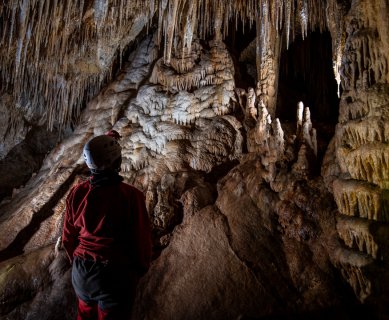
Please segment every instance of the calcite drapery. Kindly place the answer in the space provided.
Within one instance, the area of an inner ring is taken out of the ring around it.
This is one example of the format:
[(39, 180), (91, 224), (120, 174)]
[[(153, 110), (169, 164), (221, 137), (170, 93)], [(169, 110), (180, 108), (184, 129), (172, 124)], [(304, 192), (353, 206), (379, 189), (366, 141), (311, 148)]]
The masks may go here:
[[(192, 84), (191, 91), (180, 91), (165, 87), (163, 83), (149, 81), (156, 72), (152, 67), (158, 70), (159, 65), (155, 63), (157, 49), (151, 37), (147, 37), (130, 57), (118, 79), (109, 86), (88, 105), (72, 137), (61, 143), (45, 160), (42, 168), (23, 189), (16, 193), (9, 203), (2, 203), (2, 222), (0, 226), (3, 235), (0, 244), (0, 256), (3, 261), (17, 254), (34, 252), (40, 248), (54, 242), (61, 232), (65, 198), (68, 190), (78, 180), (77, 175), (83, 175), (82, 145), (93, 135), (104, 134), (108, 129), (115, 128), (122, 135), (123, 161), (123, 176), (140, 188), (147, 191), (147, 201), (151, 217), (162, 247), (167, 244), (169, 233), (180, 220), (180, 196), (187, 191), (186, 201), (196, 207), (208, 204), (214, 197), (207, 193), (213, 189), (204, 180), (204, 172), (209, 172), (222, 163), (236, 159), (241, 153), (243, 139), (239, 130), (241, 125), (236, 118), (223, 114), (231, 110), (231, 97), (234, 93), (233, 64), (224, 46), (214, 41), (209, 52), (205, 52), (198, 63), (207, 77), (213, 74), (212, 81)], [(16, 307), (10, 314), (15, 317), (26, 315)], [(9, 286), (10, 294), (19, 292), (17, 287)], [(19, 206), (21, 201), (28, 201), (33, 205), (27, 206)], [(39, 297), (31, 310), (40, 308)], [(199, 174), (180, 174), (191, 169)], [(14, 273), (4, 273), (11, 277), (6, 281), (13, 281)], [(50, 254), (49, 264), (58, 260)], [(12, 310), (20, 301), (16, 298), (15, 306), (7, 306)], [(7, 269), (9, 265), (5, 262), (0, 268)], [(172, 172), (177, 172), (171, 185)], [(44, 281), (45, 290), (52, 290)], [(176, 204), (176, 209), (170, 210), (172, 205)], [(62, 278), (63, 271), (57, 270)], [(168, 74), (172, 70), (164, 69)], [(46, 249), (52, 251), (52, 245)], [(18, 241), (23, 236), (23, 242)]]
[[(98, 97), (90, 104), (72, 138), (65, 141), (47, 157), (41, 170), (12, 200), (9, 204), (3, 204), (3, 208), (8, 214), (2, 216), (3, 222), (0, 227), (7, 236), (1, 238), (0, 246), (4, 254), (9, 254), (4, 250), (12, 245), (21, 231), (40, 217), (42, 226), (35, 235), (30, 234), (20, 250), (29, 251), (52, 241), (60, 231), (66, 188), (72, 184), (82, 162), (81, 151), (82, 146), (92, 134), (102, 134), (112, 127), (121, 133), (123, 140), (123, 174), (141, 188), (146, 190), (149, 184), (157, 184), (164, 174), (170, 171), (181, 171), (191, 166), (194, 170), (211, 171), (213, 167), (225, 161), (226, 158), (234, 159), (240, 155), (242, 140), (239, 130), (240, 125), (235, 118), (227, 116), (215, 117), (231, 110), (230, 97), (233, 93), (233, 65), (224, 58), (223, 68), (214, 61), (210, 69), (207, 56), (200, 64), (208, 76), (213, 70), (215, 82), (209, 83), (197, 83), (198, 87), (193, 93), (180, 91), (169, 97), (163, 90), (163, 84), (141, 84), (148, 75), (155, 73), (150, 70), (157, 50), (149, 36), (130, 58), (126, 68), (132, 72), (124, 72)], [(27, 195), (31, 199), (32, 207), (18, 207), (18, 201)], [(227, 57), (222, 45), (218, 50), (212, 48), (210, 55)], [(44, 208), (49, 203), (53, 204), (62, 199), (54, 209), (55, 214)], [(139, 170), (147, 165), (146, 178), (140, 173), (135, 173), (134, 169)], [(136, 97), (132, 97), (134, 89), (138, 89)], [(158, 63), (153, 68), (158, 69)], [(111, 96), (114, 92), (115, 98)]]
[[(389, 99), (387, 57), (382, 51), (388, 49), (387, 31), (389, 24), (387, 19), (375, 19), (386, 6), (380, 1), (359, 1), (357, 5), (352, 6), (346, 17), (341, 29), (347, 31), (338, 40), (338, 46), (342, 46), (345, 54), (337, 56), (342, 58), (341, 65), (338, 65), (338, 71), (342, 79), (343, 92), (340, 105), (339, 123), (335, 132), (336, 156), (340, 171), (332, 186), (339, 213), (337, 228), (340, 237), (347, 248), (339, 250), (334, 258), (335, 264), (339, 267), (361, 301), (365, 301), (378, 296), (385, 302), (386, 293), (379, 292), (382, 288), (376, 279), (385, 274), (386, 257), (389, 228), (388, 222), (387, 193), (389, 184), (388, 114)], [(371, 269), (375, 269), (373, 278)], [(336, 30), (332, 29), (333, 38)], [(334, 21), (330, 25), (337, 25)]]

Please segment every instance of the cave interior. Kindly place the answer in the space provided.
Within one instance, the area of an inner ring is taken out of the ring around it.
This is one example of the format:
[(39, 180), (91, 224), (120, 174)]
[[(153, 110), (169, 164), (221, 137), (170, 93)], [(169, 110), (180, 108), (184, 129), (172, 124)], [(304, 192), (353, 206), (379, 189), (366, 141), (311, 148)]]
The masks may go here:
[(67, 196), (71, 187), (88, 178), (89, 172), (82, 158), (82, 148), (89, 139), (113, 129), (121, 134), (122, 159), (121, 176), (144, 193), (153, 234), (153, 260), (150, 270), (140, 280), (132, 313), (132, 319), (389, 319), (389, 4), (387, 0), (227, 0), (134, 0), (91, 0), (59, 2), (54, 0), (20, 0), (0, 2), (0, 319), (58, 320), (76, 318), (76, 298), (71, 282), (71, 267), (60, 243)]

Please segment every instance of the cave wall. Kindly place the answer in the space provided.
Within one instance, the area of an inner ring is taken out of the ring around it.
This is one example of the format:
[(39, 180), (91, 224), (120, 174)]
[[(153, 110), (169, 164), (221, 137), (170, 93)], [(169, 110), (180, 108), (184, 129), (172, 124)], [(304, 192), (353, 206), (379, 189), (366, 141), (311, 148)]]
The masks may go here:
[[(45, 146), (50, 151), (28, 181), (18, 185), (0, 204), (0, 319), (67, 319), (75, 315), (75, 297), (70, 284), (70, 269), (59, 243), (66, 196), (71, 186), (88, 175), (80, 151), (89, 138), (113, 128), (122, 135), (123, 159), (122, 176), (145, 193), (153, 231), (155, 259), (150, 270), (140, 284), (133, 314), (133, 319), (248, 319), (268, 316), (323, 317), (351, 318), (355, 315), (385, 316), (387, 310), (388, 194), (388, 58), (388, 3), (382, 0), (365, 1), (328, 1), (326, 16), (317, 4), (316, 18), (299, 17), (302, 35), (307, 36), (308, 27), (325, 20), (333, 42), (334, 69), (336, 80), (341, 79), (341, 99), (338, 124), (322, 165), (318, 157), (317, 133), (311, 122), (309, 110), (301, 104), (297, 107), (296, 123), (287, 126), (274, 117), (277, 80), (277, 45), (268, 34), (255, 40), (261, 59), (257, 63), (260, 87), (250, 98), (248, 88), (236, 88), (234, 80), (235, 68), (232, 58), (223, 41), (226, 26), (225, 19), (232, 18), (231, 9), (213, 4), (208, 13), (200, 20), (205, 25), (216, 16), (215, 30), (210, 36), (194, 37), (190, 43), (183, 41), (169, 29), (152, 29), (147, 36), (138, 30), (122, 41), (136, 19), (127, 16), (128, 22), (115, 25), (111, 31), (118, 34), (111, 45), (99, 40), (98, 34), (87, 40), (99, 43), (93, 56), (103, 58), (96, 62), (113, 68), (115, 52), (139, 35), (137, 42), (113, 79), (89, 102), (58, 144)], [(263, 11), (246, 13), (256, 19), (258, 30), (270, 30), (261, 17), (270, 25), (276, 20), (276, 4), (285, 3), (285, 14), (306, 12), (308, 2), (298, 0), (296, 8), (288, 8), (288, 2), (261, 2)], [(82, 13), (102, 29), (124, 9), (119, 6), (100, 7), (105, 1), (85, 2)], [(43, 121), (22, 126), (5, 112), (2, 121), (16, 137), (9, 143), (4, 133), (4, 158)], [(177, 19), (178, 1), (172, 1), (170, 8), (160, 8), (159, 20)], [(292, 42), (295, 19), (284, 20), (285, 28), (278, 41)], [(2, 95), (2, 107), (13, 112), (14, 94)], [(21, 4), (1, 7), (4, 17), (23, 9)], [(202, 7), (191, 6), (182, 8), (183, 12), (201, 14)], [(98, 90), (106, 82), (105, 71), (100, 69)], [(38, 3), (30, 1), (31, 19), (37, 14)], [(168, 40), (162, 54), (160, 44), (162, 35)], [(146, 6), (139, 9), (147, 16), (154, 11)], [(55, 68), (51, 63), (47, 68), (33, 70), (32, 74)], [(193, 26), (194, 21), (186, 19), (186, 26)], [(149, 18), (141, 18), (143, 27)], [(177, 24), (176, 31), (179, 35), (181, 25)]]
[(334, 150), (339, 168), (333, 181), (329, 186), (333, 188), (333, 194), (338, 207), (337, 222), (337, 232), (347, 248), (338, 252), (335, 259), (345, 278), (349, 281), (358, 297), (362, 300), (374, 298), (387, 300), (387, 292), (382, 283), (386, 282), (388, 226), (387, 194), (389, 173), (388, 162), (389, 151), (388, 146), (388, 92), (388, 36), (389, 18), (382, 13), (388, 11), (388, 4), (383, 1), (358, 1), (353, 3), (345, 18), (344, 47), (341, 70), (343, 91), (340, 104), (339, 117), (334, 139)]

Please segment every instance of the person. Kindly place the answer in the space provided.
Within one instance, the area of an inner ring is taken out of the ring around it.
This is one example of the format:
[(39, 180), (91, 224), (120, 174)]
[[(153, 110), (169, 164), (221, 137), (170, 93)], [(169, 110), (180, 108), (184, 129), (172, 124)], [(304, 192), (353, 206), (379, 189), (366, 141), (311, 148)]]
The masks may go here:
[(131, 308), (135, 297), (136, 286), (140, 277), (146, 273), (150, 265), (151, 257), (151, 230), (143, 193), (131, 185), (124, 183), (119, 173), (122, 159), (120, 146), (118, 140), (121, 136), (115, 131), (111, 131), (104, 135), (96, 136), (86, 143), (83, 150), (84, 159), (91, 172), (91, 176), (88, 180), (75, 185), (70, 191), (66, 200), (66, 209), (62, 239), (63, 246), (72, 264), (72, 283), (78, 299), (78, 320), (87, 319), (130, 319)]

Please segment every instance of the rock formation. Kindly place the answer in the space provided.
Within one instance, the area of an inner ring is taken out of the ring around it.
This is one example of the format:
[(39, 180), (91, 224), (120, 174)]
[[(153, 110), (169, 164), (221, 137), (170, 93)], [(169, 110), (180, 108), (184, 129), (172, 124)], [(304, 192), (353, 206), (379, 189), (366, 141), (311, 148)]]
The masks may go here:
[[(120, 133), (123, 152), (122, 177), (145, 193), (150, 220), (153, 230), (154, 258), (151, 269), (140, 281), (132, 319), (257, 319), (265, 317), (345, 318), (366, 317), (384, 319), (388, 316), (389, 200), (389, 6), (386, 0), (328, 1), (253, 0), (243, 1), (200, 0), (138, 1), (111, 0), (55, 1), (19, 0), (0, 3), (0, 111), (0, 304), (0, 319), (69, 319), (75, 317), (75, 297), (70, 280), (70, 268), (59, 242), (67, 193), (70, 188), (88, 175), (81, 153), (82, 147), (89, 138), (113, 129)], [(281, 56), (296, 38), (306, 39), (313, 29), (327, 30), (331, 33), (334, 77), (339, 85), (339, 116), (334, 136), (323, 140), (322, 123), (313, 116), (315, 107), (301, 97), (301, 103), (289, 105), (296, 117), (291, 121), (282, 118), (282, 111), (276, 111)], [(234, 56), (228, 44), (231, 28), (239, 29), (238, 24), (257, 32), (247, 48), (239, 48), (241, 56)], [(254, 83), (236, 84), (239, 63), (248, 62), (256, 66)]]
[(388, 140), (388, 112), (389, 100), (387, 83), (388, 77), (387, 65), (388, 57), (382, 52), (388, 48), (388, 18), (372, 20), (370, 15), (382, 14), (381, 10), (386, 8), (379, 3), (361, 1), (358, 6), (352, 6), (345, 18), (345, 37), (344, 52), (341, 70), (343, 92), (340, 104), (339, 119), (335, 135), (336, 158), (339, 168), (338, 176), (332, 184), (333, 193), (338, 209), (337, 228), (339, 236), (348, 248), (336, 253), (335, 261), (361, 301), (375, 297), (386, 301), (387, 295), (382, 283), (386, 277), (386, 258), (388, 226), (386, 218), (387, 214), (388, 164), (389, 157)]

